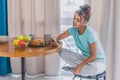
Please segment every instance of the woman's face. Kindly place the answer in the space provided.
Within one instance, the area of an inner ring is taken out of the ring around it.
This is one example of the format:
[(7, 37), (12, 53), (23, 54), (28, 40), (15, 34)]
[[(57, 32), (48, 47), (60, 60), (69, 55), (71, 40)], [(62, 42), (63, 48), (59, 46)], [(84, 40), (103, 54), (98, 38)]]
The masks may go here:
[(73, 22), (73, 26), (77, 28), (82, 27), (85, 23), (86, 22), (82, 19), (83, 18), (79, 16), (78, 13), (75, 13), (74, 15)]

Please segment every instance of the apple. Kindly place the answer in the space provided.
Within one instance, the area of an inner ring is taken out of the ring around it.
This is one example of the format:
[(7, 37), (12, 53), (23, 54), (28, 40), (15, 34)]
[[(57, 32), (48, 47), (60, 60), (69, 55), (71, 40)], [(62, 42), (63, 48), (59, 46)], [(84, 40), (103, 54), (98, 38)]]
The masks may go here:
[(20, 40), (19, 43), (20, 48), (21, 47), (25, 47), (26, 46), (26, 42), (24, 40)]
[(26, 42), (29, 42), (31, 39), (32, 38), (28, 35), (24, 35), (23, 38)]
[(16, 39), (21, 40), (23, 40), (23, 36), (22, 35), (18, 35), (16, 38)]
[(15, 39), (13, 42), (14, 46), (18, 47), (19, 46), (19, 42), (20, 40)]

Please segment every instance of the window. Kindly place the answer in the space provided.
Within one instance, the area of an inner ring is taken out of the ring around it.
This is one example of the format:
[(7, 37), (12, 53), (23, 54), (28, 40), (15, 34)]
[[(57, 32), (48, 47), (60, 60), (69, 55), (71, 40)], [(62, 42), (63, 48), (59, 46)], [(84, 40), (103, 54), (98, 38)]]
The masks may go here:
[(83, 0), (60, 0), (60, 18), (61, 32), (62, 32), (69, 28), (72, 24), (72, 21), (74, 13), (78, 8), (79, 10), (79, 6), (85, 3), (85, 1)]
[[(79, 6), (84, 4), (85, 2), (85, 0), (60, 0), (60, 28), (61, 32), (63, 32), (69, 28), (72, 27), (72, 22), (74, 13), (78, 8), (79, 10)], [(63, 41), (63, 47), (67, 48), (71, 48), (67, 45), (66, 45), (66, 41), (67, 41), (71, 39), (68, 39), (65, 41)], [(76, 47), (74, 43), (74, 42), (70, 42), (74, 44), (71, 44), (69, 45), (73, 47), (72, 48), (76, 49)], [(73, 37), (68, 37), (72, 39), (72, 41), (75, 41), (71, 38)]]

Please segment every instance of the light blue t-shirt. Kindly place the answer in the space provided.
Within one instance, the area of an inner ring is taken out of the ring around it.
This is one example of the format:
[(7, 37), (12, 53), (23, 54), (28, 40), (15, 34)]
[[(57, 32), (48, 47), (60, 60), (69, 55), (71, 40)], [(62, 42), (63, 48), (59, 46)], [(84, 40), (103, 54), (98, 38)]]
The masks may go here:
[(70, 28), (69, 31), (70, 35), (72, 35), (75, 41), (76, 46), (81, 50), (82, 54), (89, 57), (90, 55), (90, 49), (89, 45), (95, 42), (97, 43), (97, 59), (106, 60), (103, 48), (102, 47), (98, 36), (96, 32), (97, 31), (95, 31), (91, 28), (88, 26), (87, 26), (84, 33), (83, 34), (79, 34), (78, 28), (73, 28), (75, 27)]

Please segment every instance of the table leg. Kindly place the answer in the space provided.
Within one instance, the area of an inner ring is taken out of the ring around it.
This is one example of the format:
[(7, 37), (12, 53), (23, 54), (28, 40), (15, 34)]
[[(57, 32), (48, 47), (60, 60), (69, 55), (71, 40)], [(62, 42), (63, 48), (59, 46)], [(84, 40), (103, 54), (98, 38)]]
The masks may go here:
[(21, 59), (21, 68), (22, 80), (25, 80), (25, 58), (23, 56)]

